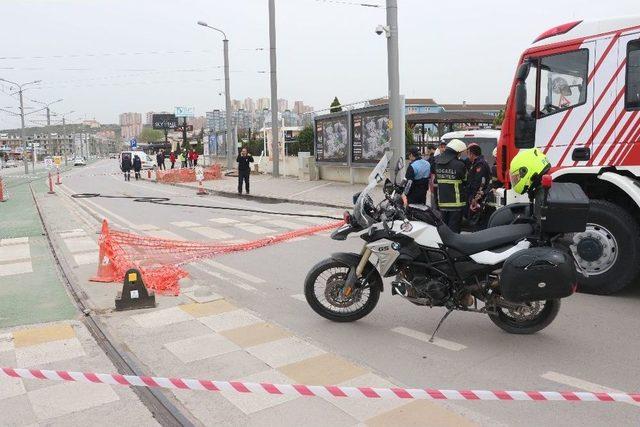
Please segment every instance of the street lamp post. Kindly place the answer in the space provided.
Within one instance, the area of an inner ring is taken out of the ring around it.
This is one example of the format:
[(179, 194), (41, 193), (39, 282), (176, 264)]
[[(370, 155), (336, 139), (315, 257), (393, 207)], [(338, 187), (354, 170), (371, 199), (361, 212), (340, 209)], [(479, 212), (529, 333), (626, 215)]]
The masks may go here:
[(405, 153), (404, 130), (405, 124), (403, 118), (403, 105), (400, 94), (399, 71), (398, 27), (398, 20), (397, 13), (398, 11), (397, 0), (386, 0), (387, 18), (387, 27), (384, 29), (387, 36), (388, 62), (388, 80), (389, 112), (392, 125), (391, 134), (391, 146), (393, 151), (392, 166), (392, 171), (399, 158), (404, 158)]
[(230, 90), (229, 69), (228, 40), (226, 34), (220, 29), (210, 26), (205, 21), (198, 21), (197, 24), (219, 32), (223, 35), (224, 67), (225, 93), (226, 125), (226, 139), (227, 151), (226, 155), (227, 159), (227, 169), (230, 170), (234, 168), (234, 153), (237, 149), (237, 144), (233, 136), (232, 123), (231, 101)]
[[(31, 101), (45, 106), (47, 126), (47, 128), (51, 126), (50, 117), (50, 105), (63, 101), (63, 99), (59, 99), (55, 101), (49, 102), (44, 102), (31, 99)], [(33, 159), (32, 157), (34, 171), (35, 170), (36, 158), (36, 148), (34, 144), (33, 151)], [(50, 142), (50, 129), (47, 129), (47, 135), (46, 140), (47, 144), (47, 148), (49, 148)]]
[[(76, 111), (72, 110), (71, 111), (64, 113), (61, 114), (62, 116), (63, 134), (66, 140), (67, 135), (66, 134), (66, 116), (75, 112)], [(62, 154), (64, 158), (66, 167), (68, 164), (68, 158), (67, 147), (65, 147), (62, 151), (61, 155)]]
[[(2, 81), (13, 85), (18, 88), (20, 105), (21, 129), (21, 134), (22, 144), (23, 152), (22, 150), (23, 161), (25, 169), (25, 174), (28, 174), (28, 163), (25, 155), (26, 151), (26, 142), (25, 121), (24, 106), (23, 95), (24, 87), (31, 84), (36, 84), (42, 82), (39, 80), (33, 81), (21, 84), (1, 78), (0, 77), (0, 81)], [(35, 163), (33, 172), (35, 173)]]
[(279, 147), (278, 114), (277, 91), (277, 72), (276, 49), (276, 34), (275, 11), (275, 0), (269, 0), (268, 4), (269, 16), (270, 55), (270, 76), (271, 98), (271, 113), (272, 117), (271, 121), (273, 169), (272, 174), (274, 178), (279, 177)]

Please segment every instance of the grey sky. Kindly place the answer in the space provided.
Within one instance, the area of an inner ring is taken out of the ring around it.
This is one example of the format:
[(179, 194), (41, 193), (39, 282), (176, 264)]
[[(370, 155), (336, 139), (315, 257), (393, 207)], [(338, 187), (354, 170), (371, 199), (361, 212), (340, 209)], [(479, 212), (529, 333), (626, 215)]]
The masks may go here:
[[(193, 105), (198, 115), (224, 104), (222, 75), (222, 44), (220, 34), (196, 25), (196, 21), (203, 20), (224, 30), (230, 39), (231, 93), (235, 99), (268, 97), (270, 77), (257, 71), (268, 71), (268, 50), (260, 51), (255, 48), (268, 48), (267, 0), (111, 0), (0, 0), (1, 39), (0, 77), (16, 81), (43, 80), (42, 86), (28, 92), (26, 99), (49, 100), (64, 98), (54, 111), (78, 111), (71, 118), (94, 118), (103, 123), (117, 122), (117, 114), (127, 111), (173, 110), (176, 105)], [(526, 2), (501, 0), (455, 1), (399, 0), (401, 90), (407, 97), (431, 97), (440, 102), (462, 102), (493, 103), (505, 100), (517, 58), (538, 34), (553, 26), (572, 20), (640, 14), (638, 0), (613, 0), (606, 2), (586, 2), (582, 0), (539, 0)], [(328, 1), (306, 0), (277, 0), (279, 97), (292, 101), (300, 99), (317, 108), (326, 108), (335, 94), (345, 103), (386, 95), (386, 39), (373, 33), (375, 26), (385, 22), (385, 8), (368, 8)], [(0, 128), (16, 126), (18, 121), (0, 111)], [(17, 106), (15, 99), (0, 93), (0, 108)], [(150, 54), (154, 51), (176, 51), (172, 54)], [(361, 0), (383, 5), (384, 0)]]

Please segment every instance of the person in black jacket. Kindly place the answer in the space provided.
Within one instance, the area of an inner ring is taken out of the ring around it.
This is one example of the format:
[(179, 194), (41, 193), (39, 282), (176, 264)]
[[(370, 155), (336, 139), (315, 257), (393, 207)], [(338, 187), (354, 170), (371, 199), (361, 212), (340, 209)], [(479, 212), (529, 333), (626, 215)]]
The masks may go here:
[(135, 174), (135, 178), (136, 180), (140, 179), (140, 173), (142, 166), (140, 157), (136, 154), (134, 157), (133, 162), (133, 167)]
[(125, 181), (130, 181), (130, 172), (132, 167), (131, 154), (129, 153), (123, 153), (121, 159), (121, 169), (124, 174), (124, 177)]
[(459, 233), (461, 229), (461, 222), (463, 214), (467, 201), (465, 187), (467, 172), (465, 163), (460, 159), (460, 155), (467, 149), (466, 145), (461, 140), (453, 139), (448, 143), (444, 152), (435, 157), (436, 175), (438, 187), (438, 205), (441, 212), (443, 221), (447, 224), (452, 231)]
[[(486, 194), (489, 189), (491, 180), (491, 169), (484, 157), (480, 146), (472, 142), (468, 147), (469, 158), (471, 163), (471, 166), (469, 170), (467, 182), (467, 206), (471, 211), (471, 205), (475, 198), (477, 201), (481, 199), (484, 194)], [(472, 212), (468, 212), (468, 216), (470, 216)]]
[(253, 158), (246, 147), (243, 147), (240, 154), (237, 158), (238, 166), (238, 193), (242, 195), (242, 185), (244, 180), (246, 190), (246, 194), (250, 194), (250, 174), (251, 170), (250, 163), (254, 162)]

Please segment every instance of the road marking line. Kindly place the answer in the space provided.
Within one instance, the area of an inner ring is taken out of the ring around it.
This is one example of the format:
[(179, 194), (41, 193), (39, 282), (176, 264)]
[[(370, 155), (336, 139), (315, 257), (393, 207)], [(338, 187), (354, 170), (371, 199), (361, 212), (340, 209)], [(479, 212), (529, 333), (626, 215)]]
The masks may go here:
[(429, 341), (430, 337), (431, 336), (422, 332), (411, 329), (404, 327), (397, 327), (392, 329), (392, 331), (436, 346), (449, 350), (454, 351), (459, 351), (467, 348), (465, 345), (446, 340), (436, 337), (433, 342)]
[(5, 262), (23, 260), (30, 260), (31, 258), (30, 246), (28, 243), (20, 244), (8, 246), (0, 246), (0, 262)]
[(248, 232), (254, 234), (274, 234), (277, 232), (276, 231), (268, 228), (255, 225), (247, 223), (239, 223), (234, 225), (234, 227)]
[(17, 237), (13, 238), (8, 238), (0, 239), (0, 246), (5, 246), (23, 244), (28, 243), (28, 237)]
[(244, 283), (235, 281), (209, 269), (205, 267), (200, 264), (191, 264), (191, 266), (207, 274), (217, 278), (226, 282), (241, 289), (248, 291), (257, 291), (257, 289), (251, 286)]
[(31, 273), (33, 272), (32, 264), (29, 260), (28, 262), (22, 262), (7, 264), (0, 264), (0, 277), (20, 274)]
[(191, 227), (187, 229), (189, 230), (206, 237), (210, 239), (219, 241), (222, 240), (229, 239), (233, 237), (232, 235), (217, 229), (211, 227), (201, 226), (196, 227)]
[(187, 239), (177, 234), (167, 230), (157, 229), (159, 230), (154, 230), (148, 231), (144, 234), (150, 235), (149, 236), (163, 239), (176, 240), (187, 240)]
[(265, 283), (265, 280), (259, 278), (247, 273), (233, 268), (211, 260), (205, 260), (201, 261), (212, 267), (217, 269), (234, 275), (248, 281), (256, 284), (260, 284)]
[(223, 218), (213, 218), (209, 219), (209, 221), (221, 224), (234, 224), (240, 222), (234, 219), (227, 218), (221, 217)]
[(191, 227), (196, 227), (201, 225), (198, 223), (193, 222), (189, 221), (178, 221), (176, 222), (170, 222), (170, 224), (174, 225), (174, 226), (182, 228)]
[(288, 220), (280, 219), (273, 219), (264, 221), (268, 224), (287, 229), (295, 230), (300, 229), (305, 227), (304, 225), (292, 222)]
[[(540, 376), (550, 381), (591, 392), (594, 393), (600, 392), (613, 393), (623, 393), (622, 391), (604, 386), (584, 380), (552, 371), (550, 371)], [(622, 402), (638, 406), (640, 406), (640, 403), (626, 402)]]
[(290, 295), (291, 298), (301, 301), (306, 303), (307, 302), (304, 294), (293, 294), (295, 295)]
[[(101, 211), (107, 214), (106, 216), (108, 216), (115, 219), (119, 222), (135, 230), (138, 225), (113, 212), (101, 206), (90, 200), (85, 198), (86, 199), (73, 199), (80, 203), (88, 204)], [(98, 212), (92, 211), (99, 217), (105, 217), (105, 215), (100, 215)]]

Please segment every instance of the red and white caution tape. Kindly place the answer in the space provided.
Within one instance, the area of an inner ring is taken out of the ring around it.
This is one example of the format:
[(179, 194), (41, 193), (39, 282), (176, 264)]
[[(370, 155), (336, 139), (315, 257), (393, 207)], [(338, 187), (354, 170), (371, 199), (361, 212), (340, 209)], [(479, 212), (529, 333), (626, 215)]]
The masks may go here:
[(451, 390), (420, 388), (393, 388), (330, 386), (318, 386), (290, 384), (255, 383), (249, 382), (205, 380), (111, 374), (13, 368), (5, 367), (0, 369), (0, 377), (63, 381), (73, 381), (89, 383), (128, 386), (225, 392), (249, 394), (290, 395), (301, 397), (329, 397), (409, 400), (413, 399), (430, 400), (470, 400), (515, 401), (616, 402), (635, 403), (640, 402), (640, 393), (617, 393), (570, 391), (561, 392), (553, 391), (473, 390)]

